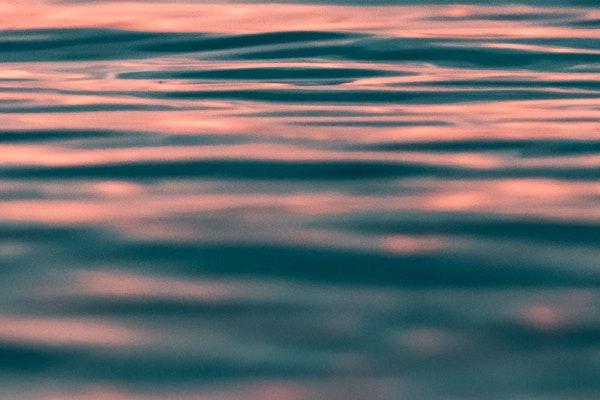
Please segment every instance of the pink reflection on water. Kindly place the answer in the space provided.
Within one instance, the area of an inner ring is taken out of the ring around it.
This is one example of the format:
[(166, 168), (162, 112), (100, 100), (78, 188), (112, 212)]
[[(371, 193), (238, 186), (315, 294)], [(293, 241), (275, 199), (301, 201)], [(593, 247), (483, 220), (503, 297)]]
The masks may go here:
[(391, 342), (400, 347), (399, 351), (406, 352), (406, 351), (426, 356), (436, 355), (450, 351), (458, 344), (458, 338), (449, 333), (437, 328), (421, 327), (397, 333), (390, 338)]
[[(13, 166), (89, 166), (116, 163), (156, 161), (213, 160), (238, 160), (285, 161), (305, 162), (312, 161), (376, 161), (409, 162), (445, 166), (455, 166), (485, 169), (499, 167), (508, 164), (519, 165), (512, 160), (506, 162), (502, 156), (480, 153), (427, 153), (405, 152), (348, 152), (265, 143), (261, 144), (248, 144), (221, 146), (166, 146), (111, 149), (73, 149), (48, 145), (0, 145), (0, 150), (4, 155), (0, 165)], [(576, 165), (594, 165), (599, 157), (565, 159)], [(540, 159), (535, 161), (520, 161), (519, 164), (528, 165), (553, 165), (554, 159)]]
[[(408, 193), (348, 194), (332, 191), (271, 194), (265, 193), (247, 193), (242, 196), (232, 193), (214, 193), (216, 188), (200, 184), (195, 187), (179, 188), (175, 183), (150, 186), (125, 182), (101, 181), (96, 183), (80, 182), (75, 186), (40, 183), (37, 187), (47, 198), (26, 200), (3, 200), (0, 204), (0, 218), (7, 221), (59, 224), (97, 224), (118, 228), (142, 237), (177, 237), (193, 239), (239, 236), (242, 232), (212, 227), (206, 231), (194, 221), (187, 223), (178, 216), (191, 216), (217, 212), (223, 217), (229, 213), (241, 223), (262, 227), (273, 234), (277, 232), (275, 222), (284, 213), (290, 218), (318, 218), (322, 216), (349, 214), (370, 211), (403, 211), (418, 210), (442, 212), (457, 211), (511, 215), (525, 215), (541, 217), (552, 220), (600, 221), (600, 211), (594, 206), (594, 199), (600, 196), (600, 185), (596, 183), (542, 179), (499, 179), (494, 181), (479, 180), (467, 182), (458, 180), (405, 180), (386, 182), (389, 188), (408, 188)], [(312, 241), (342, 240), (341, 232), (333, 236), (318, 236), (331, 234), (304, 231), (303, 237)], [(27, 190), (29, 185), (2, 182), (3, 189), (9, 192)], [(239, 220), (239, 210), (245, 210), (246, 221)], [(292, 224), (285, 229), (292, 238), (300, 232), (291, 233)], [(132, 203), (143, 204), (143, 207), (130, 207)]]
[(31, 317), (0, 315), (0, 341), (9, 342), (52, 345), (87, 346), (117, 347), (142, 345), (151, 339), (146, 332), (115, 323), (98, 320), (88, 320), (81, 318), (69, 318)]
[[(382, 240), (382, 248), (387, 251), (399, 254), (409, 254), (424, 253), (443, 249), (448, 246), (448, 242), (445, 238), (429, 236), (393, 235), (393, 236), (384, 237)], [(454, 242), (453, 245), (457, 245)]]
[[(329, 126), (318, 129), (304, 122), (324, 122), (333, 118), (305, 117), (285, 117), (291, 105), (253, 103), (249, 102), (225, 102), (217, 104), (219, 108), (194, 111), (166, 111), (149, 112), (143, 111), (46, 113), (26, 114), (7, 114), (0, 116), (4, 129), (101, 129), (182, 134), (229, 134), (252, 135), (264, 138), (275, 137), (308, 139), (317, 141), (338, 140), (349, 142), (368, 142), (402, 140), (422, 140), (429, 141), (465, 138), (563, 138), (571, 134), (573, 124), (560, 122), (571, 120), (577, 122), (579, 139), (591, 139), (600, 137), (600, 131), (595, 121), (595, 100), (561, 100), (475, 103), (444, 105), (435, 104), (419, 105), (402, 104), (391, 106), (328, 106), (293, 106), (296, 111), (357, 112), (367, 112), (372, 115), (360, 119), (377, 121), (394, 120), (412, 121), (438, 119), (452, 124), (447, 126), (380, 127), (376, 129), (347, 126), (341, 127)], [(255, 117), (251, 113), (282, 112), (284, 117)], [(336, 119), (343, 121), (353, 121), (348, 117)], [(8, 146), (4, 151), (17, 151)], [(207, 105), (202, 100), (199, 105)], [(60, 102), (69, 102), (68, 98)], [(381, 113), (389, 113), (387, 117)]]
[(39, 398), (45, 400), (139, 400), (148, 399), (147, 395), (137, 395), (133, 393), (128, 393), (112, 387), (94, 386), (79, 391), (61, 392), (39, 394)]
[(240, 296), (246, 291), (234, 284), (211, 281), (195, 281), (162, 277), (154, 277), (118, 272), (101, 272), (83, 272), (78, 275), (76, 284), (80, 293), (87, 296), (97, 296), (115, 298), (169, 298), (214, 301)]
[(224, 387), (220, 385), (209, 385), (196, 389), (180, 388), (171, 390), (167, 392), (159, 390), (146, 391), (106, 385), (87, 385), (78, 389), (60, 390), (52, 390), (38, 393), (37, 398), (44, 400), (244, 400), (253, 399), (276, 400), (298, 400), (321, 399), (338, 400), (359, 399), (388, 400), (402, 398), (403, 385), (393, 379), (365, 377), (350, 379), (299, 379), (295, 380), (275, 379), (256, 380), (251, 382), (233, 383)]
[[(497, 7), (491, 6), (438, 6), (418, 7), (408, 6), (362, 7), (322, 5), (278, 4), (246, 4), (222, 2), (218, 4), (158, 2), (153, 2), (151, 8), (142, 2), (80, 2), (56, 4), (48, 0), (31, 0), (26, 8), (10, 0), (3, 0), (0, 4), (0, 24), (7, 29), (97, 27), (125, 29), (171, 31), (194, 31), (239, 33), (280, 30), (305, 30), (308, 25), (313, 30), (340, 30), (359, 29), (363, 31), (380, 32), (402, 36), (452, 36), (457, 37), (482, 36), (559, 37), (563, 36), (586, 37), (593, 33), (557, 26), (549, 26), (542, 24), (524, 24), (520, 21), (478, 19), (478, 14), (560, 13), (567, 14), (582, 14), (577, 8), (559, 8), (549, 9), (542, 7), (512, 6)], [(597, 17), (598, 11), (591, 9), (586, 11), (588, 19)], [(468, 27), (462, 19), (444, 19), (445, 16), (454, 17), (470, 17)]]
[(559, 329), (565, 326), (568, 321), (568, 319), (563, 310), (549, 305), (529, 305), (524, 311), (524, 315), (526, 319), (526, 323), (536, 329), (543, 330), (548, 330), (550, 331)]

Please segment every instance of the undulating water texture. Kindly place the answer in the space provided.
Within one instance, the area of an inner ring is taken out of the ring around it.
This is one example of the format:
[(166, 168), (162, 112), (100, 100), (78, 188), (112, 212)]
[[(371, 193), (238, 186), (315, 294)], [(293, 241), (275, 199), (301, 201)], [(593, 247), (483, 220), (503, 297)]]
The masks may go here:
[(597, 400), (600, 395), (600, 5), (597, 0), (439, 0), (121, 1), (99, 0), (0, 0), (0, 400)]

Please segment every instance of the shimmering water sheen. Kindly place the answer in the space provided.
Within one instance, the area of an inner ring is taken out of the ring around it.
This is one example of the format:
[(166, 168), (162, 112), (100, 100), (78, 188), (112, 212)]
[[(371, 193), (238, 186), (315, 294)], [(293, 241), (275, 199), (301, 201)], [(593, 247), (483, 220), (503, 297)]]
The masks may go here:
[(434, 1), (406, 0), (214, 1), (0, 0), (0, 399), (19, 400), (337, 400), (600, 399), (600, 9), (596, 0)]

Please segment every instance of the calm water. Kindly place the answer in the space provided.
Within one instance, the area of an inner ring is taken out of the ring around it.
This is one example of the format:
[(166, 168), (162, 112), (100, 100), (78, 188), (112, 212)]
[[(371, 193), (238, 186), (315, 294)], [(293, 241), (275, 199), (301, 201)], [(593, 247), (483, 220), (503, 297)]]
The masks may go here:
[(600, 398), (600, 13), (597, 0), (466, 1), (462, 6), (449, 1), (291, 1), (273, 2), (0, 0), (0, 399), (87, 400), (382, 400), (596, 399)]

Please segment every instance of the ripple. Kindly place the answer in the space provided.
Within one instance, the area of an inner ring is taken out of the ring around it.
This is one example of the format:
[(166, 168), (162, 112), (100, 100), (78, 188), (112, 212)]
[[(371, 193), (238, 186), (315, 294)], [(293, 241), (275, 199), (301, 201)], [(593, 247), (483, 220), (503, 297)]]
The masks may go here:
[(478, 151), (501, 152), (509, 152), (516, 153), (522, 157), (557, 157), (581, 154), (595, 154), (600, 152), (600, 142), (593, 140), (559, 140), (529, 139), (513, 140), (505, 139), (485, 140), (478, 139), (474, 140), (430, 141), (412, 142), (378, 143), (356, 147), (357, 150), (394, 151), (417, 151), (440, 152), (474, 152)]

